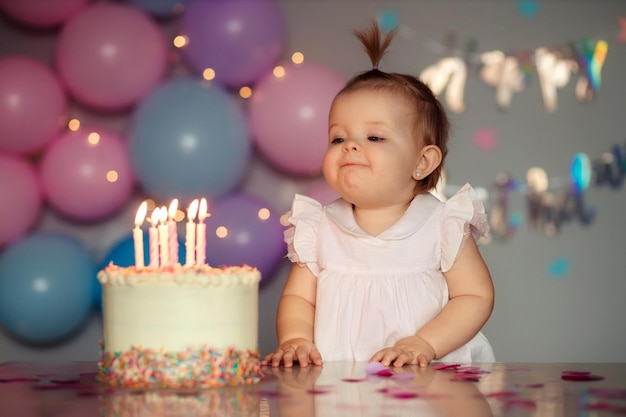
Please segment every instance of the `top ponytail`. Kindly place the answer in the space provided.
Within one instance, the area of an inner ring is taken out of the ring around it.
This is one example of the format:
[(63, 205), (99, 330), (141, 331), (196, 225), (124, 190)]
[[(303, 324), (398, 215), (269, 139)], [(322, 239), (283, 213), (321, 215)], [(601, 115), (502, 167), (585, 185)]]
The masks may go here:
[(353, 33), (361, 42), (365, 51), (369, 57), (372, 65), (372, 70), (378, 70), (379, 64), (381, 60), (395, 36), (396, 32), (395, 29), (387, 33), (383, 36), (376, 20), (373, 20), (368, 28), (361, 30), (355, 30)]

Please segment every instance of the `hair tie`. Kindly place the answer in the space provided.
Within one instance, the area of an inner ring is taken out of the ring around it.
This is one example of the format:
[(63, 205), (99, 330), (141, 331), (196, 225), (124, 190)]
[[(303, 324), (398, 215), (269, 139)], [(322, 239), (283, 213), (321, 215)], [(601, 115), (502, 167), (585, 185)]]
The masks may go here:
[(373, 72), (375, 70), (378, 70), (378, 65), (373, 65), (372, 68)]

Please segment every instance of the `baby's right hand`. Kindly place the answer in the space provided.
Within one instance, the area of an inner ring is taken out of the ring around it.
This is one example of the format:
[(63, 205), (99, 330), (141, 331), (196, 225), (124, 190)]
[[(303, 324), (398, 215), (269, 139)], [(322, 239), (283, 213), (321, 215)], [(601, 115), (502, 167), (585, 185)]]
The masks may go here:
[(262, 365), (270, 365), (273, 367), (278, 367), (281, 363), (288, 368), (293, 366), (294, 362), (299, 362), (300, 367), (307, 367), (309, 363), (316, 365), (322, 365), (323, 363), (320, 353), (312, 342), (306, 339), (300, 338), (295, 338), (286, 341), (277, 347), (275, 351), (265, 356), (262, 361)]

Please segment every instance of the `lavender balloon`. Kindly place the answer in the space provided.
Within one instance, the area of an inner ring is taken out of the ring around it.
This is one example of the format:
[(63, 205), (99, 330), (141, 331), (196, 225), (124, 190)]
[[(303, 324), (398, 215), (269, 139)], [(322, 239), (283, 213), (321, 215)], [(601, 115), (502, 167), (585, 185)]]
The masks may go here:
[(187, 6), (180, 22), (180, 34), (187, 37), (188, 43), (183, 50), (184, 56), (194, 71), (200, 74), (207, 68), (212, 68), (216, 74), (215, 80), (226, 85), (236, 87), (252, 83), (264, 72), (272, 67), (281, 55), (284, 44), (284, 29), (283, 18), (276, 2), (272, 0), (191, 0)]
[(246, 264), (257, 267), (262, 275), (262, 283), (266, 282), (286, 253), (286, 248), (283, 237), (284, 228), (280, 223), (280, 214), (261, 199), (243, 194), (232, 194), (221, 199), (208, 209), (212, 215), (206, 220), (207, 228), (207, 239), (206, 258), (208, 263), (213, 266)]

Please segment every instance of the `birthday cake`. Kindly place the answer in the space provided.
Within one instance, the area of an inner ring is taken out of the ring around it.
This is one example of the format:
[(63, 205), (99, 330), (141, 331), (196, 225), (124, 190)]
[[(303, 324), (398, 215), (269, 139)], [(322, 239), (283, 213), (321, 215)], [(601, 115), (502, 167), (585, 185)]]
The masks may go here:
[(258, 383), (262, 378), (258, 347), (258, 289), (260, 274), (258, 269), (244, 265), (215, 268), (208, 265), (188, 266), (174, 265), (155, 268), (120, 267), (111, 263), (97, 275), (102, 286), (103, 328), (102, 354), (99, 363), (99, 379), (112, 386), (121, 387), (201, 388), (230, 386)]

